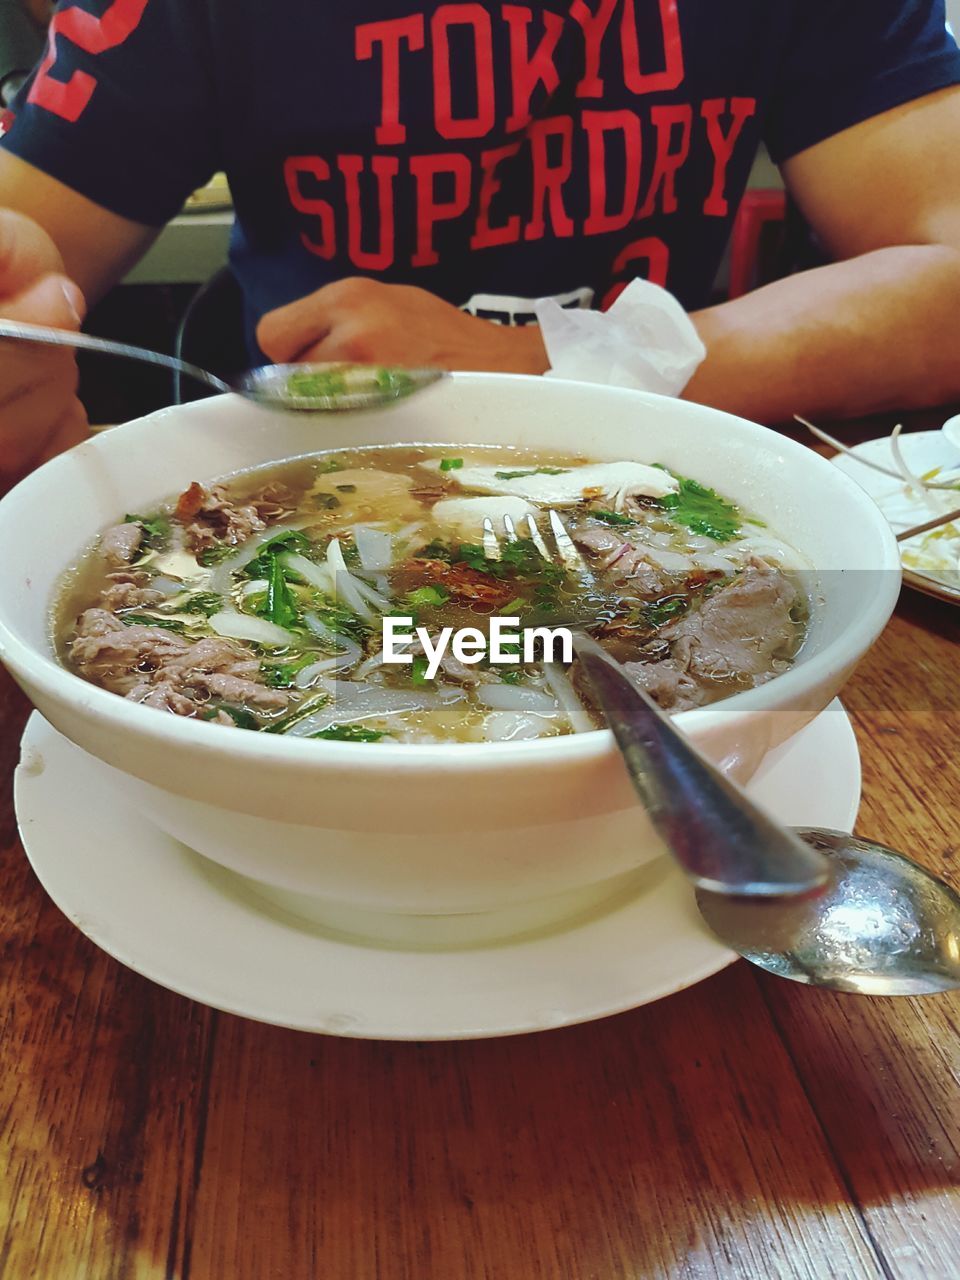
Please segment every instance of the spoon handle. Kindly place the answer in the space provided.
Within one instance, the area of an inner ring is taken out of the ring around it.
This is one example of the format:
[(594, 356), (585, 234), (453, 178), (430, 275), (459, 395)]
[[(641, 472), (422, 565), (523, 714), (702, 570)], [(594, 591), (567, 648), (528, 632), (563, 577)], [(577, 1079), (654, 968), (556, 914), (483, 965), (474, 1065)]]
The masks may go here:
[(209, 372), (179, 358), (136, 346), (71, 331), (0, 319), (0, 338), (37, 343), (44, 345), (63, 346), (109, 354), (179, 371), (221, 391), (229, 392), (234, 389), (227, 383)]
[(722, 894), (757, 897), (804, 894), (820, 887), (829, 879), (828, 859), (757, 807), (737, 785), (701, 756), (646, 693), (635, 684), (623, 667), (587, 637), (575, 636), (576, 654), (613, 732), (631, 778), (652, 823), (683, 870), (698, 887)]

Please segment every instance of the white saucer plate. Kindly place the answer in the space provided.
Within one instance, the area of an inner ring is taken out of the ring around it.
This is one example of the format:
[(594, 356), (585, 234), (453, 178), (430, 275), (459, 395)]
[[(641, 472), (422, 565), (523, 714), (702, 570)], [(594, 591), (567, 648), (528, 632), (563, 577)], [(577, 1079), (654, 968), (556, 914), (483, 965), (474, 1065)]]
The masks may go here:
[[(143, 821), (102, 764), (69, 742), (35, 713), (25, 730), (14, 800), (25, 850), (42, 885), (62, 912), (98, 946), (129, 968), (184, 996), (224, 1011), (291, 1028), (353, 1037), (396, 1040), (454, 1040), (515, 1034), (583, 1022), (630, 1009), (681, 990), (724, 968), (736, 957), (709, 934), (697, 913), (689, 884), (665, 857), (640, 872), (637, 885), (592, 913), (539, 935), (481, 947), (420, 951), (358, 944), (286, 913), (259, 897), (252, 883), (202, 858)], [(785, 823), (851, 830), (860, 801), (860, 767), (856, 740), (843, 707), (836, 701), (807, 728), (768, 756), (749, 791)]]
[[(896, 533), (931, 519), (938, 512), (921, 500), (908, 494), (902, 481), (884, 475), (856, 460), (860, 458), (895, 470), (890, 437), (882, 437), (855, 446), (850, 454), (837, 454), (831, 459), (832, 463), (858, 483), (876, 502)], [(960, 465), (960, 450), (940, 431), (920, 431), (900, 435), (900, 448), (907, 466), (918, 475), (924, 475), (936, 468), (952, 469)], [(903, 582), (918, 590), (954, 604), (960, 604), (960, 585), (955, 587), (919, 571), (904, 566)], [(960, 491), (953, 505), (960, 507)]]

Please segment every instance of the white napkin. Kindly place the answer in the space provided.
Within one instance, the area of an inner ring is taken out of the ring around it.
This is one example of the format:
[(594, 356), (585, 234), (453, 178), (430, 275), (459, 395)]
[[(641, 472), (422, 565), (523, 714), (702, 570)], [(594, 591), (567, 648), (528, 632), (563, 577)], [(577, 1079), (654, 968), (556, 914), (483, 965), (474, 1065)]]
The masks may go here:
[(661, 287), (638, 278), (633, 280), (606, 312), (563, 308), (552, 298), (537, 300), (535, 308), (551, 368), (546, 376), (624, 386), (671, 396), (679, 395), (707, 354), (693, 323), (674, 296)]

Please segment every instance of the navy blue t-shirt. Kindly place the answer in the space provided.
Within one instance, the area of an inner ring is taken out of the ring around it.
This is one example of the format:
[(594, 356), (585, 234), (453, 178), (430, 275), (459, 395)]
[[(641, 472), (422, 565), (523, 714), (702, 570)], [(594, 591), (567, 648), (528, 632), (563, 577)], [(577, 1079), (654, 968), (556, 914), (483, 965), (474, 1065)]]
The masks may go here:
[(637, 274), (667, 285), (689, 310), (706, 303), (759, 143), (779, 162), (868, 117), (960, 80), (960, 53), (945, 27), (943, 0), (555, 0), (552, 4), (373, 0), (323, 4), (315, 0), (74, 0), (58, 9), (45, 60), (22, 95), (3, 146), (113, 212), (145, 224), (161, 225), (219, 168), (229, 175), (237, 216), (232, 255), (253, 317), (348, 274), (416, 284), (490, 317), (523, 318), (531, 299), (549, 295), (600, 307)]

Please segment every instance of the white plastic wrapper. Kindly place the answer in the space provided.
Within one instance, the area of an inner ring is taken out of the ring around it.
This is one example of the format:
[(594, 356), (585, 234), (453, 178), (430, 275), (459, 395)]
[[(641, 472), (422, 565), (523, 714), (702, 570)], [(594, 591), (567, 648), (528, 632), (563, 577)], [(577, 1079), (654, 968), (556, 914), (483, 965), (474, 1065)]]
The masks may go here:
[(706, 350), (692, 322), (672, 293), (643, 279), (634, 279), (606, 312), (562, 308), (554, 299), (541, 299), (534, 305), (551, 368), (546, 376), (622, 386), (677, 397), (706, 356)]

